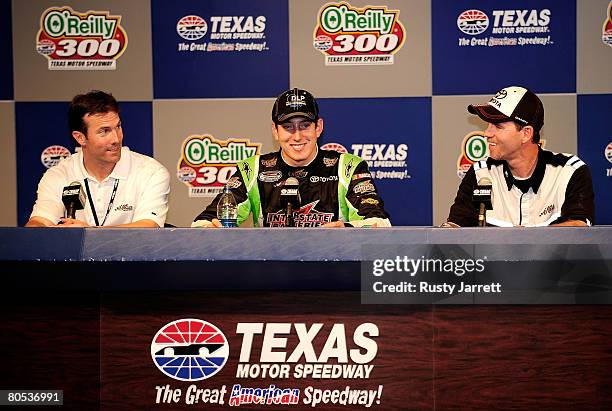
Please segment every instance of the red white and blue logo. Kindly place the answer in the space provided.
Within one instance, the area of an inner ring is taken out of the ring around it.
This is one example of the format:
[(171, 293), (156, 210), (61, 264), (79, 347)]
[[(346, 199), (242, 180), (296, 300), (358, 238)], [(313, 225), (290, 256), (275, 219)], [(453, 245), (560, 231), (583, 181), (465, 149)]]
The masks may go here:
[(607, 160), (611, 163), (612, 163), (612, 142), (610, 142), (606, 147), (604, 153)]
[(457, 21), (457, 25), (460, 30), (464, 33), (470, 35), (477, 35), (483, 33), (488, 28), (489, 24), (489, 19), (487, 15), (483, 12), (479, 10), (471, 9), (463, 12), (458, 16)]
[(193, 41), (198, 40), (205, 36), (208, 30), (208, 26), (205, 20), (199, 16), (195, 15), (188, 15), (183, 17), (178, 21), (176, 29), (178, 34), (183, 38), (187, 40)]
[(229, 344), (224, 334), (215, 325), (199, 319), (181, 319), (166, 324), (157, 332), (151, 344), (151, 355), (156, 366), (166, 375), (174, 379), (182, 381), (197, 381), (206, 379), (211, 377), (221, 370), (229, 357)]

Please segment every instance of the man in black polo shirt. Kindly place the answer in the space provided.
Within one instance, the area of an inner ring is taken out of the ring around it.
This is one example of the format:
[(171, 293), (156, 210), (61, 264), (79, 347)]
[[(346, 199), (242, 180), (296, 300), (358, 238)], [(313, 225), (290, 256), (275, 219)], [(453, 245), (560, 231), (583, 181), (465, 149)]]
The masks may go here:
[(473, 191), (478, 182), (489, 180), (492, 186), (492, 210), (486, 210), (486, 225), (507, 227), (518, 226), (591, 226), (594, 222), (594, 196), (590, 172), (586, 164), (575, 156), (550, 152), (539, 147), (540, 131), (544, 123), (544, 108), (540, 99), (532, 92), (522, 87), (513, 86), (502, 89), (487, 103), (468, 106), (468, 111), (476, 115), (489, 124), (484, 134), (488, 141), (490, 157), (473, 164), (462, 181), (444, 227), (477, 226), (479, 213), (472, 201)]

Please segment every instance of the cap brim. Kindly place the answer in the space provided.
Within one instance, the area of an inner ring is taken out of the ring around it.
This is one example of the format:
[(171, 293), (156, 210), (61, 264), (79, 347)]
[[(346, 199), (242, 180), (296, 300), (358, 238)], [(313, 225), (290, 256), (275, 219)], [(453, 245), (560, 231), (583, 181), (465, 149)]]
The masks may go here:
[(284, 122), (285, 121), (291, 118), (298, 117), (305, 117), (309, 119), (315, 121), (316, 117), (313, 113), (301, 112), (297, 111), (299, 112), (294, 112), (283, 115), (278, 117), (277, 122), (278, 123)]
[(493, 123), (498, 123), (508, 121), (512, 121), (512, 119), (505, 115), (501, 112), (491, 105), (487, 104), (474, 104), (468, 106), (468, 111), (472, 114), (478, 115), (483, 121)]

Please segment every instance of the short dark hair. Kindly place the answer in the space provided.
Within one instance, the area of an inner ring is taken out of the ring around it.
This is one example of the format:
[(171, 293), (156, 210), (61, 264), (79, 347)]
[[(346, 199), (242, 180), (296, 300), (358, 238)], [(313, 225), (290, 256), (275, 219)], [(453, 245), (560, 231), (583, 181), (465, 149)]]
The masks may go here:
[[(534, 131), (532, 138), (532, 142), (535, 144), (538, 144), (540, 140), (540, 131), (538, 130), (536, 130), (536, 128), (532, 126), (532, 127)], [(518, 131), (522, 130), (522, 129), (526, 126), (515, 121), (512, 122), (514, 122), (516, 126)]]
[(118, 102), (111, 94), (97, 90), (93, 90), (85, 94), (76, 95), (72, 100), (69, 106), (68, 117), (70, 131), (78, 131), (87, 134), (87, 128), (83, 119), (85, 115), (89, 114), (91, 115), (112, 112), (119, 114), (120, 110)]

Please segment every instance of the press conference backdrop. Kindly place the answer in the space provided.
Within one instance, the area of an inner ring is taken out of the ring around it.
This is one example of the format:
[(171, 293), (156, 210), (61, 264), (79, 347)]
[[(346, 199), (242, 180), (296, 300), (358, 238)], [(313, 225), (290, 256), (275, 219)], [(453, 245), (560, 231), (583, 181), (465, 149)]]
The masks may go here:
[(468, 103), (483, 102), (505, 85), (523, 85), (540, 94), (547, 110), (543, 135), (545, 149), (576, 153), (591, 166), (596, 195), (597, 224), (612, 224), (612, 74), (612, 3), (608, 0), (465, 0), (390, 0), (386, 1), (352, 0), (345, 2), (285, 0), (84, 0), (80, 1), (0, 0), (0, 163), (4, 197), (0, 205), (0, 225), (23, 225), (28, 219), (42, 172), (76, 150), (66, 123), (67, 103), (75, 94), (98, 88), (113, 93), (121, 103), (125, 145), (159, 159), (172, 175), (169, 223), (187, 226), (234, 171), (235, 162), (252, 153), (276, 150), (270, 131), (270, 110), (275, 97), (289, 87), (304, 87), (318, 97), (326, 126), (320, 144), (359, 155), (368, 161), (395, 225), (429, 225), (443, 222), (462, 176), (471, 163), (488, 155), (482, 132), (485, 124), (465, 111)]

